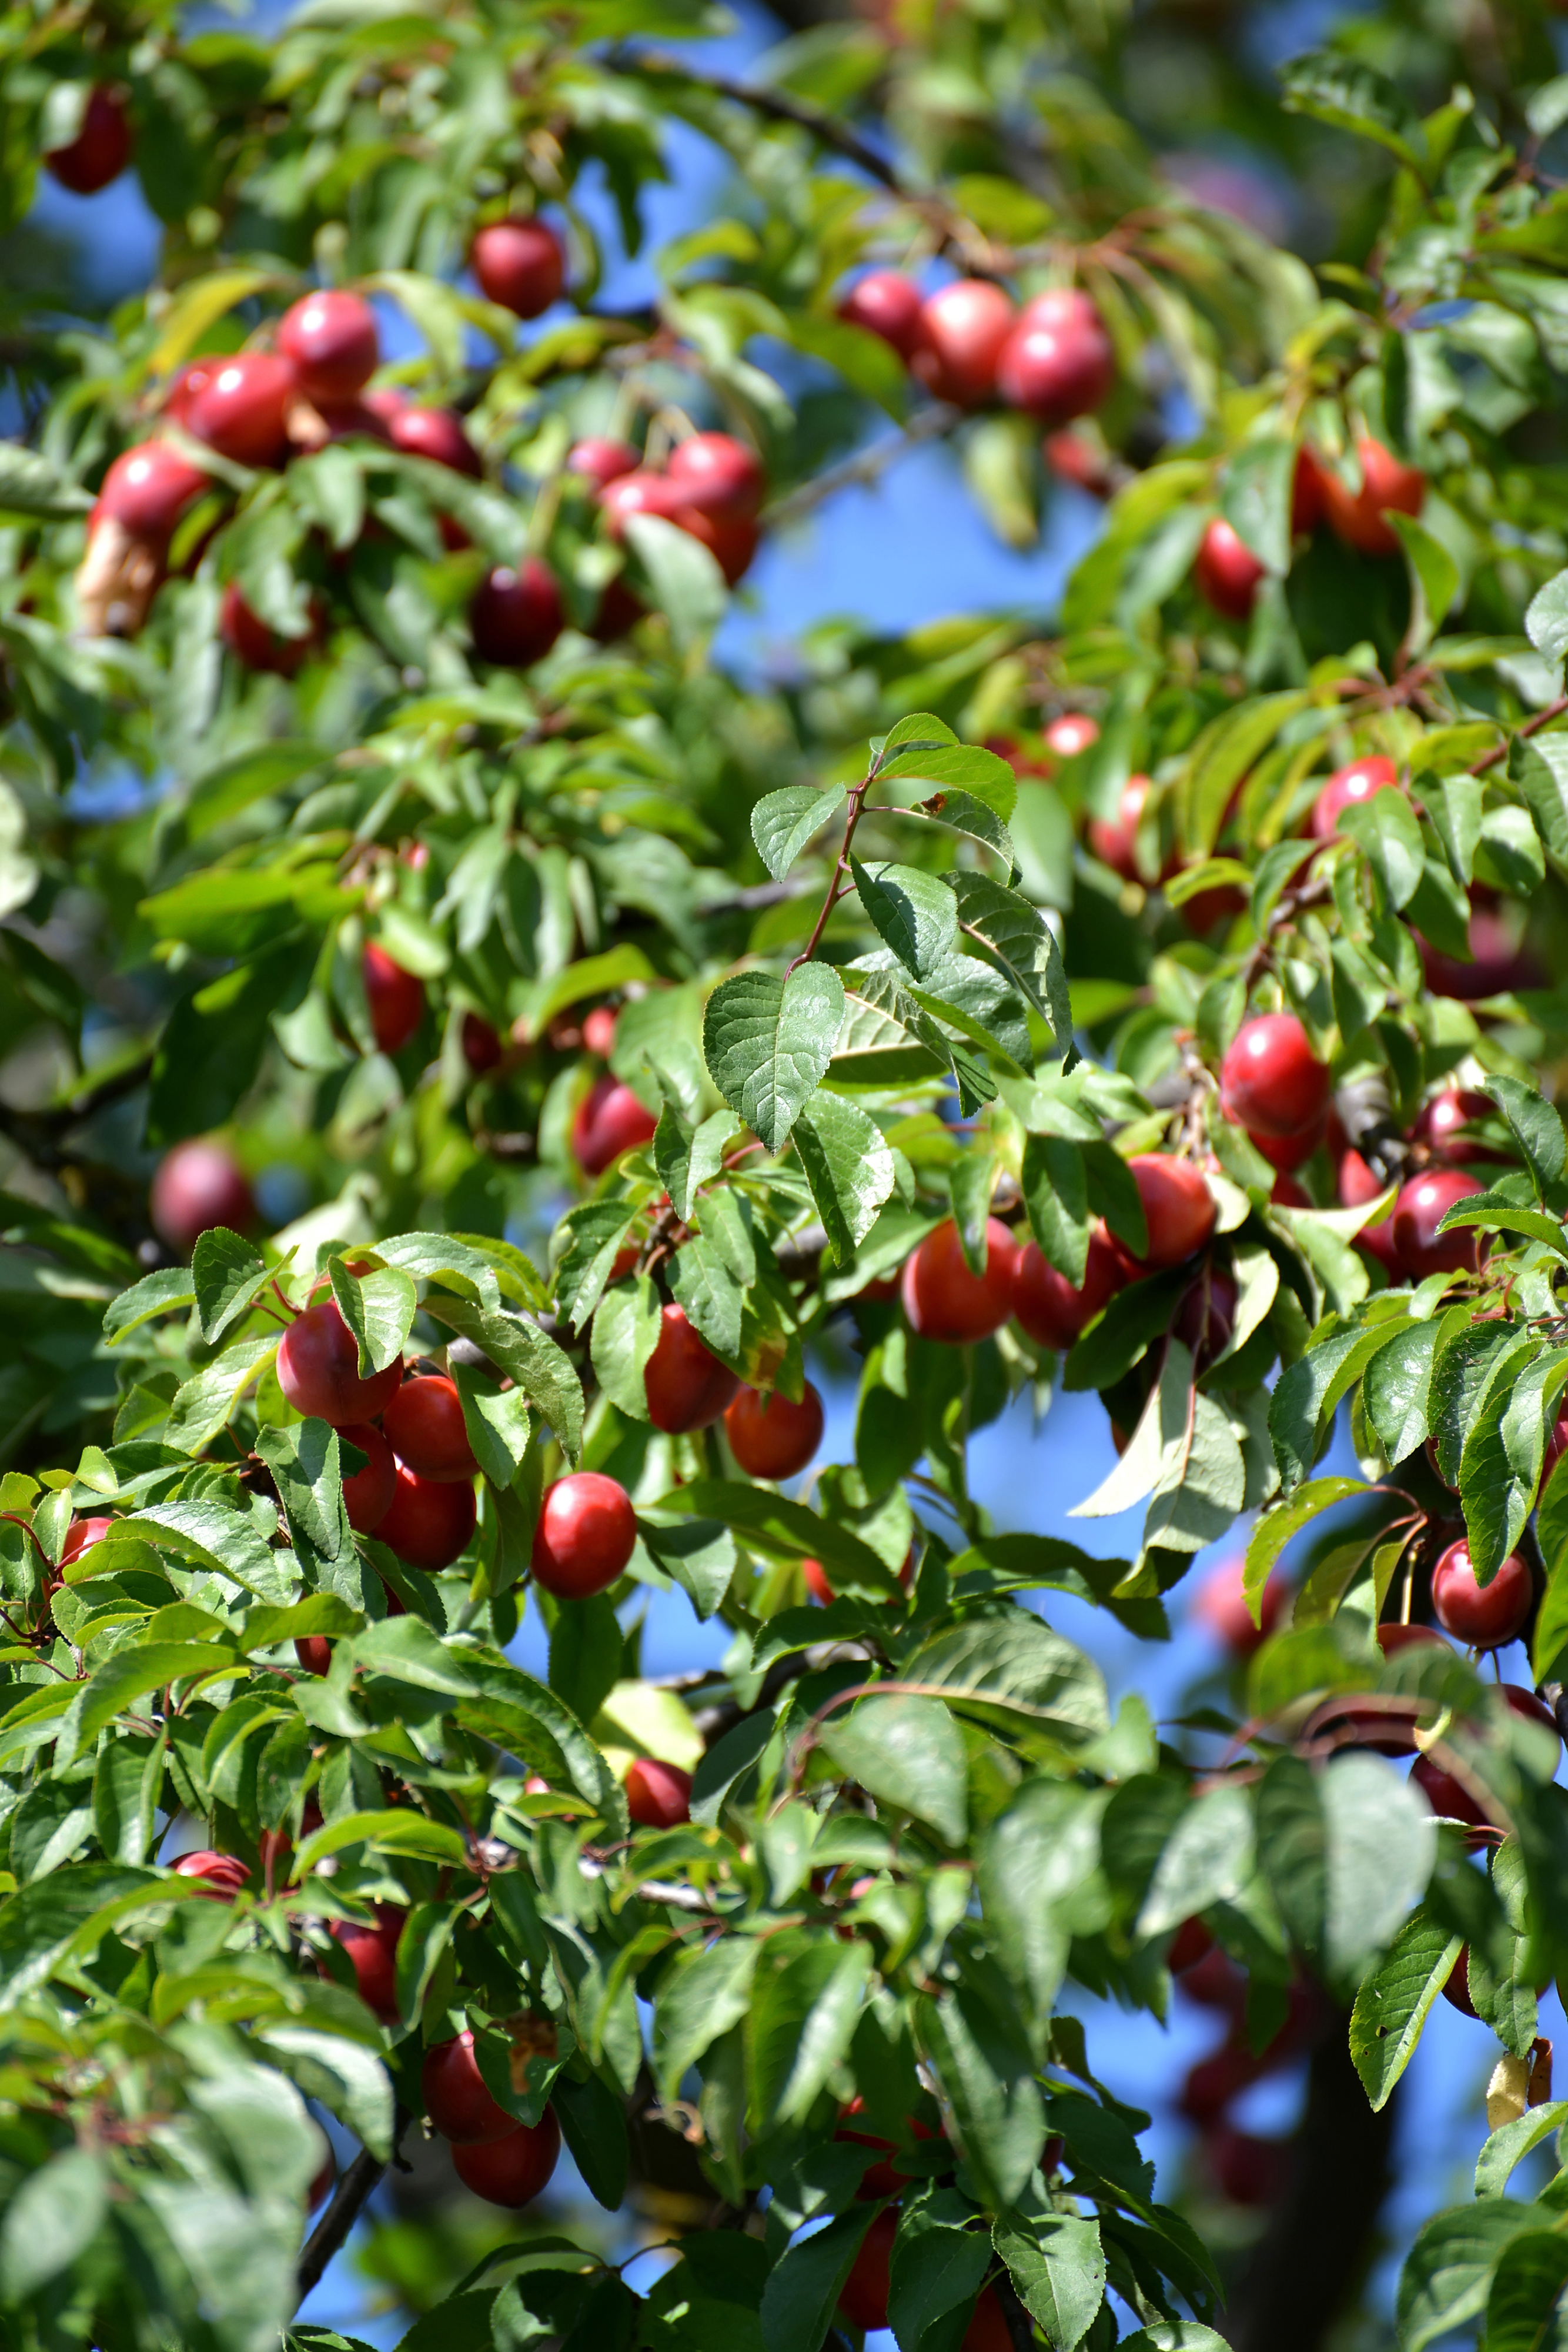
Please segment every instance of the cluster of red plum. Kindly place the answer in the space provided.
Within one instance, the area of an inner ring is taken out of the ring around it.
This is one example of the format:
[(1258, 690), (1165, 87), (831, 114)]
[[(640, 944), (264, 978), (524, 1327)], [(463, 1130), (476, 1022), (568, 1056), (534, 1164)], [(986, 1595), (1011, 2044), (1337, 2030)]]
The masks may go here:
[[(273, 468), (338, 441), (362, 436), (476, 479), (483, 465), (455, 410), (415, 404), (399, 388), (367, 389), (382, 358), (371, 306), (351, 291), (323, 289), (303, 296), (277, 321), (268, 345), (187, 363), (163, 402), (163, 418), (223, 458), (251, 468)], [(664, 470), (654, 470), (630, 444), (602, 438), (581, 441), (569, 454), (566, 468), (591, 489), (617, 541), (631, 513), (656, 514), (706, 544), (733, 584), (755, 554), (765, 478), (757, 455), (728, 433), (694, 432), (673, 446)], [(171, 547), (183, 519), (220, 483), (174, 437), (154, 436), (128, 449), (109, 467), (89, 520), (87, 553), (78, 577), (78, 597), (89, 625), (129, 635), (141, 626), (168, 568)], [(542, 559), (532, 555), (516, 565), (491, 566), (475, 590), (467, 614), (476, 654), (496, 666), (528, 667), (550, 650), (566, 624), (558, 579)], [(561, 293), (566, 262), (559, 237), (546, 223), (531, 218), (494, 222), (476, 232), (469, 259), (485, 293), (525, 319), (535, 317)], [(228, 647), (246, 667), (292, 677), (322, 637), (327, 614), (317, 598), (299, 634), (281, 636), (258, 616), (232, 581), (223, 594), (219, 627)], [(603, 597), (594, 632), (605, 639), (624, 632), (643, 608), (619, 581)], [(443, 516), (442, 537), (450, 550), (470, 544), (460, 524)]]
[[(486, 2087), (475, 2055), (473, 2033), (467, 2031), (428, 2047), (421, 2077), (426, 2116), (434, 2131), (452, 2144), (454, 2168), (465, 2187), (485, 2200), (510, 2210), (527, 2205), (549, 2184), (559, 2157), (561, 2133), (552, 2108), (546, 2106), (537, 2125), (528, 2126), (499, 2105)], [(395, 1980), (395, 1951), (407, 1914), (398, 1906), (377, 1904), (371, 1923), (335, 1920), (330, 1931), (350, 1962), (360, 1997), (383, 2023), (396, 2025), (401, 2015)], [(233, 1901), (252, 1874), (236, 1857), (212, 1850), (183, 1853), (172, 1865), (177, 1874), (204, 1883), (216, 1899)], [(312, 2210), (332, 2184), (333, 2168), (330, 2155), (309, 2194)]]
[[(1103, 496), (1112, 488), (1103, 463), (1066, 425), (1101, 407), (1115, 383), (1115, 353), (1105, 322), (1090, 295), (1076, 288), (1052, 288), (1019, 307), (1002, 288), (989, 279), (962, 278), (924, 297), (915, 280), (898, 270), (875, 269), (858, 279), (840, 303), (840, 316), (887, 341), (933, 397), (969, 411), (995, 404), (1026, 415), (1047, 428), (1042, 454), (1058, 472)], [(1354, 486), (1338, 466), (1301, 444), (1295, 461), (1291, 517), (1292, 536), (1310, 535), (1325, 520), (1346, 546), (1374, 557), (1397, 554), (1400, 541), (1386, 518), (1391, 513), (1419, 516), (1427, 478), (1372, 437), (1363, 436), (1354, 446)], [(1213, 610), (1235, 622), (1249, 619), (1266, 569), (1227, 520), (1216, 518), (1203, 533), (1194, 564), (1194, 582)]]

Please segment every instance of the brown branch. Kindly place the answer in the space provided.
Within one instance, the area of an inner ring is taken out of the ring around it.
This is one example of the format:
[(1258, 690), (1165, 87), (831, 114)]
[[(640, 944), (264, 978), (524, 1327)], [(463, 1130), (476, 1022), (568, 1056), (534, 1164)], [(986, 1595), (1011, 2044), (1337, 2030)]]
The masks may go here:
[(844, 834), (825, 898), (807, 944), (787, 967), (786, 979), (800, 965), (812, 959), (821, 941), (831, 912), (841, 898), (848, 894), (847, 887), (841, 888), (841, 878), (847, 870), (853, 838), (863, 807), (865, 795), (874, 777), (877, 762), (873, 761), (872, 772), (850, 792)]
[(685, 59), (666, 50), (640, 48), (612, 50), (602, 61), (610, 70), (623, 74), (650, 74), (681, 79), (691, 86), (744, 105), (768, 119), (795, 125), (854, 163), (894, 195), (911, 197), (893, 165), (849, 127), (805, 100), (726, 75), (697, 69)]
[(840, 490), (852, 486), (870, 487), (894, 463), (917, 447), (949, 432), (962, 419), (963, 412), (950, 403), (934, 402), (921, 409), (904, 429), (885, 436), (767, 508), (760, 519), (764, 528), (787, 528), (804, 518)]
[[(387, 2170), (387, 2160), (376, 2158), (368, 2148), (363, 2148), (339, 2179), (329, 2203), (302, 2250), (297, 2270), (297, 2310), (318, 2285), (329, 2264), (345, 2242), (366, 2201)], [(392, 2142), (393, 2157), (409, 2119), (400, 2107), (395, 2117)]]
[(1512, 737), (1505, 740), (1474, 762), (1469, 772), (1478, 776), (1506, 759), (1513, 740), (1523, 740), (1537, 732), (1552, 720), (1568, 711), (1568, 693), (1559, 697), (1515, 730)]

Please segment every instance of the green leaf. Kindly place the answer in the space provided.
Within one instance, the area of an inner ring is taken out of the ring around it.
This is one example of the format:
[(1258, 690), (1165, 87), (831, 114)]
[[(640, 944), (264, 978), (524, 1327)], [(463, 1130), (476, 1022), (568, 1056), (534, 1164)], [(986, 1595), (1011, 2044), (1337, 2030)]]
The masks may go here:
[(948, 873), (946, 883), (957, 898), (959, 924), (990, 956), (1051, 1030), (1055, 1049), (1069, 1071), (1075, 1058), (1070, 994), (1059, 944), (1041, 913), (1021, 896), (976, 870), (961, 869)]
[(737, 973), (720, 982), (708, 1000), (704, 1020), (704, 1049), (708, 1069), (723, 1098), (771, 1150), (780, 1150), (797, 1118), (826, 1072), (844, 1014), (843, 983), (831, 966), (813, 962), (799, 965), (782, 980), (758, 968)]
[(497, 1488), (510, 1487), (523, 1466), (529, 1441), (530, 1417), (524, 1392), (515, 1385), (505, 1390), (476, 1368), (454, 1360), (449, 1368), (461, 1398), (467, 1440), (482, 1472)]
[(1531, 1358), (1538, 1343), (1531, 1342), (1505, 1359), (1465, 1442), (1458, 1482), (1477, 1581), (1488, 1584), (1517, 1543), (1534, 1504), (1540, 1483), (1547, 1420), (1568, 1371), (1568, 1351), (1558, 1349)]
[(1343, 1328), (1313, 1348), (1280, 1375), (1270, 1408), (1270, 1433), (1283, 1486), (1288, 1493), (1308, 1475), (1319, 1453), (1321, 1433), (1338, 1403), (1383, 1346), (1393, 1338), (1397, 1326), (1379, 1325), (1363, 1328)]
[(745, 1289), (716, 1243), (702, 1234), (684, 1244), (674, 1255), (670, 1269), (672, 1295), (705, 1343), (719, 1357), (734, 1360), (740, 1353)]
[(319, 1420), (308, 1419), (296, 1424), (262, 1428), (257, 1433), (255, 1448), (272, 1473), (296, 1551), (313, 1565), (353, 1557), (353, 1539), (343, 1498), (339, 1432)]
[(1417, 601), (1417, 609), (1413, 613), (1406, 642), (1414, 652), (1425, 648), (1454, 604), (1460, 586), (1460, 572), (1453, 555), (1429, 530), (1413, 518), (1388, 510), (1387, 519), (1402, 545)]
[(1424, 177), (1424, 142), (1420, 125), (1412, 109), (1393, 82), (1375, 68), (1343, 52), (1324, 48), (1297, 58), (1281, 69), (1286, 110), (1304, 113), (1385, 146)]
[(484, 1310), (467, 1300), (430, 1292), (423, 1302), (423, 1311), (475, 1342), (547, 1421), (573, 1465), (580, 1454), (584, 1406), (581, 1381), (565, 1351), (528, 1317)]
[(1158, 2323), (1120, 2339), (1116, 2352), (1230, 2352), (1227, 2341), (1209, 2327), (1198, 2322), (1178, 2321)]
[(1025, 1139), (1021, 1172), (1021, 1188), (1033, 1235), (1046, 1261), (1075, 1286), (1082, 1286), (1086, 1274), (1090, 1231), (1086, 1171), (1081, 1146), (1061, 1136), (1030, 1133)]
[(859, 1938), (848, 1944), (782, 1935), (770, 1939), (764, 1948), (753, 1980), (748, 2029), (753, 2107), (765, 2126), (804, 2123), (830, 2075), (846, 2056), (867, 1992), (873, 1959), (869, 1946)]
[(1509, 1076), (1492, 1074), (1484, 1082), (1485, 1089), (1498, 1104), (1530, 1169), (1541, 1199), (1559, 1210), (1568, 1203), (1568, 1138), (1559, 1111), (1535, 1090)]
[(841, 1774), (867, 1790), (883, 1803), (930, 1825), (950, 1847), (962, 1845), (967, 1826), (967, 1758), (962, 1733), (948, 1709), (936, 1699), (892, 1696), (862, 1697), (847, 1716), (831, 1718), (819, 1735), (819, 1743)]
[(280, 1335), (276, 1329), (243, 1339), (225, 1349), (214, 1361), (183, 1383), (175, 1394), (164, 1434), (167, 1444), (193, 1454), (203, 1452), (230, 1419), (243, 1393), (275, 1358)]
[(88, 513), (93, 503), (91, 494), (74, 485), (50, 458), (13, 440), (0, 445), (0, 513), (34, 519), (64, 520)]
[(1568, 652), (1568, 569), (1555, 575), (1538, 591), (1526, 609), (1524, 625), (1529, 639), (1542, 659), (1560, 671)]
[(656, 1566), (680, 1584), (689, 1596), (699, 1621), (706, 1621), (720, 1605), (733, 1580), (737, 1558), (735, 1542), (728, 1529), (716, 1521), (700, 1519), (663, 1521), (641, 1514), (638, 1523), (642, 1541)]
[(746, 2019), (751, 2007), (751, 1988), (761, 1944), (752, 1939), (732, 1936), (682, 1956), (659, 1983), (653, 2025), (653, 2062), (661, 2089), (666, 2099), (674, 2099), (686, 2073), (723, 2034)]
[(176, 1266), (159, 1269), (120, 1293), (104, 1311), (103, 1336), (110, 1348), (131, 1330), (158, 1315), (185, 1309), (193, 1305), (195, 1296), (192, 1271)]
[(939, 971), (950, 954), (957, 933), (957, 911), (952, 894), (938, 877), (919, 868), (889, 862), (871, 870), (851, 853), (850, 865), (862, 907), (877, 930), (910, 972), (922, 980)]
[(417, 1307), (417, 1293), (408, 1273), (391, 1265), (371, 1268), (361, 1275), (352, 1274), (341, 1255), (329, 1259), (327, 1268), (339, 1310), (357, 1343), (359, 1376), (364, 1381), (402, 1359)]
[(729, 597), (722, 571), (712, 552), (690, 534), (661, 517), (636, 513), (626, 520), (625, 535), (646, 578), (653, 601), (668, 618), (675, 643), (682, 652), (689, 652), (706, 640), (723, 619)]
[(1394, 786), (1384, 786), (1370, 798), (1341, 812), (1337, 829), (1358, 844), (1376, 875), (1389, 907), (1396, 911), (1410, 900), (1425, 873), (1426, 855), (1418, 824), (1406, 794)]
[(146, 1642), (113, 1653), (78, 1689), (58, 1734), (57, 1751), (62, 1763), (75, 1761), (114, 1718), (147, 1694), (172, 1683), (242, 1672), (241, 1661), (216, 1643), (186, 1643)]
[(848, 795), (842, 784), (824, 789), (810, 785), (788, 786), (765, 795), (754, 807), (751, 818), (751, 835), (773, 880), (781, 882), (799, 855), (818, 830), (845, 803)]
[(1092, 1886), (1099, 1864), (1099, 1810), (1082, 1790), (1041, 1779), (1028, 1784), (990, 1830), (979, 1850), (977, 1886), (1000, 1966), (1023, 1996), (1032, 2029), (1038, 2032), (1051, 2014), (1065, 1973), (1074, 1930), (1095, 1927)]
[(1489, 2135), (1476, 2165), (1475, 2193), (1478, 2199), (1502, 2197), (1514, 2168), (1542, 2140), (1568, 2123), (1568, 2101), (1548, 2101)]
[(312, 2026), (279, 2020), (267, 2021), (258, 2029), (258, 2037), (305, 2095), (319, 2100), (378, 2158), (389, 2158), (392, 2142), (394, 2102), (392, 2082), (379, 2053), (340, 2034), (329, 2033)]
[(665, 1103), (661, 1114), (653, 1146), (656, 1167), (678, 1215), (688, 1218), (700, 1188), (711, 1181), (722, 1167), (725, 1149), (736, 1131), (735, 1116), (727, 1109), (711, 1113), (695, 1130)]
[(191, 1281), (201, 1334), (209, 1346), (215, 1343), (272, 1279), (272, 1273), (254, 1246), (231, 1231), (219, 1227), (207, 1230), (198, 1237), (193, 1252)]
[(1379, 1968), (1364, 1979), (1355, 1997), (1349, 2029), (1349, 2050), (1375, 2112), (1382, 2110), (1413, 2053), (1427, 2017), (1462, 1948), (1460, 1939), (1422, 1911), (1405, 1921)]
[(832, 2321), (838, 2300), (876, 2209), (868, 2203), (852, 2205), (820, 2230), (789, 2244), (769, 2273), (760, 2305), (761, 2332), (766, 2352), (819, 2352)]
[(620, 1676), (624, 1642), (612, 1601), (602, 1593), (585, 1600), (560, 1601), (549, 1641), (549, 1684), (581, 1722), (591, 1723)]
[(641, 1422), (649, 1419), (643, 1374), (660, 1338), (662, 1304), (650, 1278), (645, 1276), (617, 1284), (605, 1293), (595, 1313), (591, 1328), (591, 1354), (593, 1371), (602, 1391), (620, 1411)]
[(1054, 2352), (1072, 2352), (1092, 2322), (1104, 2299), (1106, 2265), (1097, 2218), (1076, 2218), (1059, 2213), (1044, 2213), (1028, 2218), (1012, 2212), (999, 2217), (993, 2225), (992, 2241), (1025, 2307), (1040, 2326)]
[(22, 2179), (0, 2225), (0, 2299), (12, 2307), (28, 2301), (79, 2258), (95, 2239), (109, 2211), (109, 2185), (102, 2158), (85, 2149), (71, 2148), (54, 2156)]
[(1568, 2240), (1556, 2229), (1542, 2228), (1521, 2233), (1510, 2243), (1499, 2262), (1487, 2300), (1484, 2339), (1490, 2352), (1536, 2352), (1557, 2333), (1559, 2296), (1568, 2279)]
[(1270, 1576), (1286, 1546), (1323, 1510), (1367, 1491), (1360, 1482), (1335, 1475), (1310, 1481), (1297, 1488), (1288, 1500), (1278, 1503), (1260, 1519), (1249, 1541), (1244, 1571), (1243, 1590), (1255, 1624), (1261, 1625), (1262, 1596)]
[[(1331, 1980), (1344, 1989), (1355, 1983), (1370, 1960), (1392, 1943), (1400, 1924), (1426, 1889), (1436, 1852), (1436, 1825), (1429, 1808), (1415, 1787), (1383, 1759), (1366, 1754), (1343, 1754), (1332, 1759), (1321, 1781), (1326, 1845), (1325, 1966)], [(1266, 1852), (1269, 1837), (1260, 1816), (1260, 1841)]]
[(895, 1161), (879, 1127), (852, 1101), (820, 1089), (797, 1117), (792, 1137), (823, 1224), (840, 1265), (849, 1262), (874, 1223), (879, 1209), (893, 1194), (896, 1181)]
[(958, 792), (983, 803), (1005, 824), (1017, 805), (1019, 782), (1010, 763), (996, 752), (976, 746), (953, 745), (926, 750), (910, 745), (884, 757), (877, 771), (878, 782), (917, 780)]
[(1535, 2210), (1498, 2198), (1439, 2213), (1422, 2227), (1404, 2264), (1397, 2291), (1396, 2312), (1402, 2352), (1425, 2352), (1425, 2347), (1485, 2311), (1493, 2271), (1511, 2241), (1531, 2229)]
[(950, 2314), (961, 2314), (958, 2328), (966, 2324), (989, 2264), (989, 2251), (985, 2235), (967, 2226), (973, 2215), (968, 2203), (953, 2190), (938, 2190), (904, 2199), (891, 2258), (888, 2320), (900, 2347), (914, 2352), (928, 2340), (928, 2333)]
[(935, 2073), (950, 2110), (960, 2150), (975, 2175), (980, 2195), (997, 2210), (1016, 2204), (1041, 2155), (1046, 2136), (1045, 2110), (1029, 2047), (1008, 2037), (996, 2013), (963, 1984), (936, 1997), (922, 1994), (915, 2001), (915, 2027), (917, 2042)]
[(1254, 1868), (1253, 1811), (1243, 1790), (1224, 1786), (1208, 1790), (1185, 1811), (1156, 1866), (1136, 1926), (1142, 1937), (1159, 1936), (1216, 1902), (1234, 1900), (1243, 1890)]
[(998, 1615), (951, 1627), (923, 1645), (904, 1663), (907, 1678), (941, 1688), (949, 1705), (1015, 1734), (1022, 1722), (1032, 1724), (1061, 1741), (1074, 1742), (1096, 1737), (1108, 1728), (1110, 1719), (1104, 1681), (1099, 1666), (1027, 1609), (1013, 1607)]
[(1266, 570), (1281, 578), (1289, 572), (1291, 541), (1291, 513), (1296, 459), (1295, 445), (1281, 436), (1244, 441), (1227, 468), (1220, 492), (1221, 512), (1233, 530)]

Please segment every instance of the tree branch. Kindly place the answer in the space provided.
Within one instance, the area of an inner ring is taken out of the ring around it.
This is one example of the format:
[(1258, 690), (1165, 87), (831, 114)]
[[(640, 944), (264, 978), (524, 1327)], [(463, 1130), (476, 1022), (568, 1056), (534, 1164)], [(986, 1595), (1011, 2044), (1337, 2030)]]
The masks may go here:
[(1019, 2299), (1006, 2271), (1002, 2270), (997, 2273), (990, 2282), (1007, 2326), (1014, 2352), (1036, 2352), (1036, 2339), (1033, 2321)]
[(909, 195), (893, 165), (851, 129), (810, 103), (785, 93), (725, 75), (697, 69), (678, 55), (657, 49), (612, 50), (602, 61), (610, 70), (623, 74), (649, 74), (678, 78), (694, 87), (747, 106), (766, 118), (799, 127), (855, 164), (893, 194), (905, 198)]
[(949, 403), (935, 402), (921, 409), (903, 430), (884, 436), (864, 449), (804, 484), (766, 509), (760, 520), (767, 529), (786, 528), (807, 516), (844, 487), (871, 486), (895, 462), (926, 442), (943, 436), (961, 420), (963, 412)]
[[(318, 2284), (329, 2264), (345, 2242), (366, 2201), (387, 2170), (387, 2162), (363, 2147), (340, 2178), (329, 2203), (302, 2250), (297, 2271), (297, 2311)], [(392, 2147), (394, 2157), (409, 2118), (400, 2108), (395, 2116)]]

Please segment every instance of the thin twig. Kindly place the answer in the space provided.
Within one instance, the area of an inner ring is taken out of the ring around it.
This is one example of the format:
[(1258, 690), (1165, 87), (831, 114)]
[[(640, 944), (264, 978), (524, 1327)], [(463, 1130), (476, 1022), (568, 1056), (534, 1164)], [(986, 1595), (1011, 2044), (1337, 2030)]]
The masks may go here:
[(679, 78), (694, 87), (740, 103), (768, 119), (793, 124), (852, 162), (886, 189), (901, 197), (911, 197), (893, 165), (844, 123), (806, 101), (775, 89), (695, 68), (685, 59), (666, 50), (640, 48), (612, 50), (602, 61), (611, 71), (625, 74), (650, 74)]
[(870, 487), (895, 462), (920, 446), (946, 435), (962, 419), (963, 412), (949, 403), (935, 402), (924, 407), (898, 432), (888, 434), (769, 506), (760, 518), (764, 529), (787, 528), (804, 518), (842, 488), (853, 486)]
[[(297, 2310), (316, 2287), (331, 2260), (343, 2245), (368, 2199), (387, 2169), (387, 2160), (376, 2157), (364, 2147), (340, 2178), (330, 2201), (301, 2252), (297, 2271)], [(400, 2108), (394, 2126), (392, 2147), (394, 2156), (408, 2119)]]
[(1478, 775), (1498, 764), (1507, 757), (1512, 740), (1523, 740), (1537, 732), (1552, 720), (1568, 711), (1568, 693), (1559, 697), (1515, 730), (1512, 737), (1505, 740), (1475, 761), (1469, 772), (1473, 775)]

